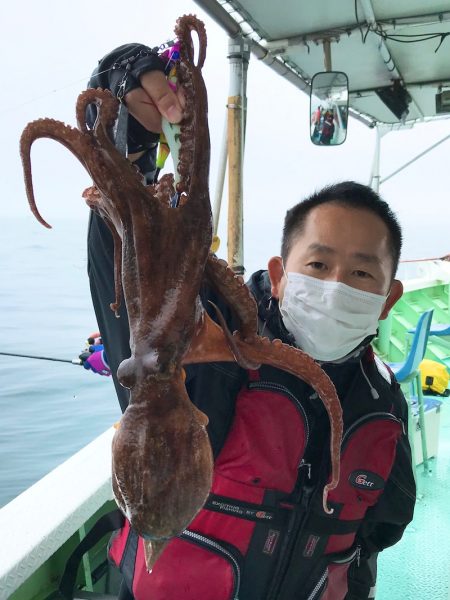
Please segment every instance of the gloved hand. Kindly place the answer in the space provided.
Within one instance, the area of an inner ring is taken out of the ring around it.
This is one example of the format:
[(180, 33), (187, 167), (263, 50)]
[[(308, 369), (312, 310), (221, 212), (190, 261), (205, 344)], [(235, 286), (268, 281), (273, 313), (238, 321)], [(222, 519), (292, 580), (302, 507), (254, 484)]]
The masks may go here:
[(103, 344), (96, 344), (94, 345), (89, 345), (87, 350), (81, 353), (79, 356), (81, 363), (85, 369), (94, 371), (93, 372), (103, 376), (111, 376), (111, 371), (108, 364), (106, 355)]
[[(108, 89), (118, 98), (124, 99), (130, 114), (128, 122), (128, 151), (131, 155), (147, 150), (158, 142), (161, 129), (161, 115), (172, 123), (178, 122), (182, 119), (184, 99), (181, 91), (174, 91), (170, 86), (165, 73), (168, 55), (159, 56), (157, 47), (153, 49), (142, 44), (126, 44), (110, 52), (100, 60), (90, 79), (88, 87)], [(97, 113), (95, 105), (90, 105), (87, 110), (87, 124), (92, 128), (95, 122)]]
[(97, 332), (92, 332), (88, 337), (86, 342), (86, 346), (93, 345), (99, 345), (103, 344), (100, 332), (96, 331)]

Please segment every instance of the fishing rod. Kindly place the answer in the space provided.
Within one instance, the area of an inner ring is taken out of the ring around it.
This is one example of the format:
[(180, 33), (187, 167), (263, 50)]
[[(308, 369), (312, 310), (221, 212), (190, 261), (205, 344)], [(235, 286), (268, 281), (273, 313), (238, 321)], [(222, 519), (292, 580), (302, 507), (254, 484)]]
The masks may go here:
[(67, 363), (77, 365), (82, 365), (82, 361), (78, 358), (70, 360), (66, 359), (62, 359), (51, 357), (40, 356), (32, 355), (27, 355), (14, 353), (4, 352), (0, 352), (0, 355), (16, 357), (44, 360)]

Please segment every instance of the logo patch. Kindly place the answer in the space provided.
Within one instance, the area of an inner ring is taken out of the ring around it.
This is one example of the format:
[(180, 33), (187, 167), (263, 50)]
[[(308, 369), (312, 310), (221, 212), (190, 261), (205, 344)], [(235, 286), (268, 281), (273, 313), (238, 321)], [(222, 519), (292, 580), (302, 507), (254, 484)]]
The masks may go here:
[(263, 553), (270, 555), (274, 553), (277, 543), (279, 536), (279, 531), (270, 529), (268, 533), (267, 537), (265, 541), (263, 549)]
[(372, 491), (381, 490), (384, 488), (385, 482), (382, 477), (372, 472), (364, 470), (354, 470), (349, 476), (349, 481), (352, 486), (357, 488)]
[(320, 537), (314, 535), (310, 535), (303, 551), (303, 556), (306, 558), (311, 558), (313, 555)]

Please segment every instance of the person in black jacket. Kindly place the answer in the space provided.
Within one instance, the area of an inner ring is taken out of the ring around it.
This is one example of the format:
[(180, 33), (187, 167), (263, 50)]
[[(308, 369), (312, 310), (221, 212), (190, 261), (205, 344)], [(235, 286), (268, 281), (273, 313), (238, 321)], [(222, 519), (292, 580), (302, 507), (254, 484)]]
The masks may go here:
[[(318, 192), (288, 211), (285, 222), (281, 256), (270, 259), (267, 270), (255, 273), (248, 283), (257, 303), (260, 334), (299, 347), (319, 362), (335, 384), (344, 412), (344, 425), (350, 431), (368, 415), (383, 411), (388, 421), (404, 424), (391, 449), (391, 462), (377, 497), (354, 523), (352, 548), (357, 548), (357, 558), (348, 570), (346, 600), (361, 600), (374, 597), (377, 553), (398, 541), (412, 518), (415, 500), (415, 489), (410, 450), (406, 433), (407, 411), (404, 398), (388, 370), (372, 353), (370, 342), (375, 335), (379, 318), (385, 318), (402, 293), (401, 283), (395, 279), (401, 246), (401, 230), (389, 207), (368, 187), (352, 182), (342, 182)], [(150, 47), (128, 43), (101, 59), (88, 86), (107, 88), (124, 100), (130, 113), (128, 127), (128, 155), (151, 184), (155, 173), (155, 157), (161, 114), (174, 123), (182, 118), (183, 99), (171, 90), (164, 79), (165, 64)], [(119, 363), (130, 355), (126, 308), (122, 306), (120, 319), (116, 319), (108, 305), (114, 297), (113, 246), (111, 234), (102, 219), (93, 212), (90, 219), (88, 237), (88, 272), (95, 311), (122, 410), (126, 409), (129, 393), (117, 383), (116, 373)], [(193, 403), (209, 416), (208, 431), (215, 458), (219, 459), (236, 422), (236, 399), (248, 383), (248, 373), (236, 364), (213, 364), (187, 366), (186, 388)], [(286, 536), (284, 560), (279, 559), (269, 578), (257, 586), (258, 562), (252, 558), (245, 565), (240, 600), (307, 598), (314, 597), (335, 600), (345, 597), (331, 588), (315, 596), (305, 590), (313, 584), (303, 576), (311, 566), (300, 568), (316, 537), (303, 525)], [(311, 400), (313, 391), (301, 380), (263, 366), (260, 373), (279, 382), (303, 404), (311, 432), (303, 463), (309, 467), (309, 478), (298, 481), (311, 491), (303, 495), (304, 523), (314, 523), (315, 497), (329, 466), (325, 457), (329, 432), (327, 416), (320, 402)], [(205, 309), (216, 318), (207, 298), (216, 302), (233, 330), (233, 317), (224, 300), (205, 287), (201, 292)], [(355, 474), (354, 488), (363, 489), (378, 484), (371, 470)], [(323, 545), (328, 541), (330, 549), (338, 533), (338, 529), (327, 531), (318, 544), (322, 554), (330, 553)], [(91, 125), (96, 117), (93, 111), (90, 115)], [(148, 580), (150, 598), (152, 581)]]
[[(156, 155), (161, 125), (162, 114), (170, 121), (176, 123), (182, 119), (182, 101), (168, 85), (164, 73), (167, 64), (161, 59), (156, 50), (141, 44), (126, 44), (109, 53), (100, 60), (89, 81), (89, 87), (108, 89), (119, 98), (125, 98), (130, 112), (128, 119), (128, 157), (139, 169), (149, 184), (153, 182), (156, 172)], [(128, 322), (126, 308), (123, 304), (119, 310), (120, 319), (116, 318), (110, 309), (107, 298), (114, 298), (113, 259), (113, 242), (111, 234), (106, 224), (100, 216), (91, 211), (88, 229), (88, 272), (92, 297), (98, 325), (103, 337), (109, 367), (111, 370), (122, 413), (126, 409), (128, 402), (128, 391), (119, 384), (116, 375), (117, 369), (121, 361), (130, 356)], [(87, 120), (91, 127), (95, 124), (96, 108), (91, 105), (87, 115)]]

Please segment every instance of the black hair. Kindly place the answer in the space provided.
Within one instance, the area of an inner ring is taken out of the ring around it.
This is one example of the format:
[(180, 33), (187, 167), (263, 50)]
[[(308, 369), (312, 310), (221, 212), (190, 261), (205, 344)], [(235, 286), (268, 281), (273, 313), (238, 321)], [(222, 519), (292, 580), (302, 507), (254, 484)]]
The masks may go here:
[(313, 194), (290, 209), (286, 214), (283, 231), (281, 253), (284, 263), (288, 256), (297, 237), (302, 233), (308, 215), (315, 207), (328, 203), (333, 203), (348, 207), (370, 211), (381, 219), (387, 227), (390, 237), (390, 248), (393, 264), (393, 277), (397, 271), (402, 245), (402, 231), (397, 218), (387, 203), (370, 187), (351, 181), (346, 181), (330, 185)]

